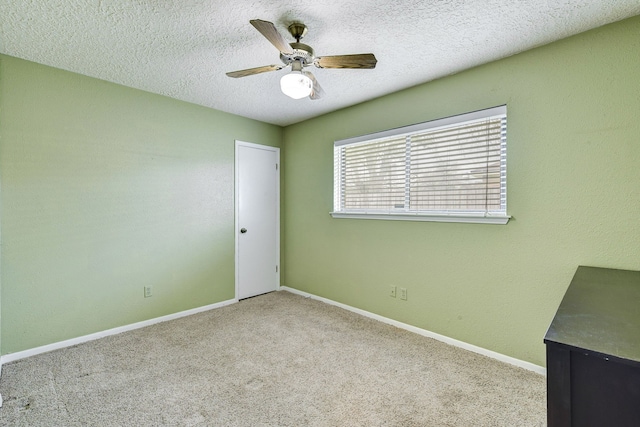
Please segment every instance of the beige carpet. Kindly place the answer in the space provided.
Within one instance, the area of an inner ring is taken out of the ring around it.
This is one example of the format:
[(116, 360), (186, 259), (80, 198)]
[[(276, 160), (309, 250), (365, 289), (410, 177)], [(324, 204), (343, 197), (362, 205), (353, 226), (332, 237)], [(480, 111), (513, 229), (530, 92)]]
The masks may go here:
[(543, 376), (401, 330), (332, 306), (285, 292), (277, 292), (246, 300), (230, 306), (17, 361), (4, 366), (0, 387), (5, 402), (0, 411), (0, 426), (428, 426), (542, 426), (546, 424), (545, 381)]

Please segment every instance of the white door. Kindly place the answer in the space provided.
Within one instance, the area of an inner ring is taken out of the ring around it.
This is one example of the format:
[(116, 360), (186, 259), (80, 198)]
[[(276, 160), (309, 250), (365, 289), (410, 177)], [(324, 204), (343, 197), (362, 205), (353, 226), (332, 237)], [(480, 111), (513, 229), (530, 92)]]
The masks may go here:
[(277, 148), (236, 141), (236, 245), (236, 295), (238, 300), (277, 290), (279, 282), (279, 149)]

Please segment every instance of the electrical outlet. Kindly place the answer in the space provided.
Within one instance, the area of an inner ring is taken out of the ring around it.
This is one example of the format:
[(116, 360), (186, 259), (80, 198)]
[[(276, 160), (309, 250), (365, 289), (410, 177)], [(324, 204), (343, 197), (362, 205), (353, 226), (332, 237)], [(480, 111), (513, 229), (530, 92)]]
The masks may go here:
[(393, 298), (396, 298), (396, 293), (397, 289), (396, 286), (390, 285), (390, 291), (389, 296)]
[(400, 288), (400, 299), (403, 300), (407, 300), (407, 289), (405, 288)]
[(145, 286), (144, 289), (144, 297), (147, 298), (152, 296), (152, 286)]

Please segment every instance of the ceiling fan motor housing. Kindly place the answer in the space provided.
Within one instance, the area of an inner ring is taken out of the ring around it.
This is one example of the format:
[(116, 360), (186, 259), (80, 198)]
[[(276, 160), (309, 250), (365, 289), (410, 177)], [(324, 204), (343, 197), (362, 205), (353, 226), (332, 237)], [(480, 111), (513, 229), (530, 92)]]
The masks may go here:
[(286, 65), (290, 64), (297, 60), (300, 60), (304, 66), (311, 65), (314, 60), (314, 53), (313, 49), (309, 46), (305, 44), (297, 42), (294, 42), (289, 44), (293, 48), (293, 53), (282, 53), (281, 51), (280, 57), (281, 61)]

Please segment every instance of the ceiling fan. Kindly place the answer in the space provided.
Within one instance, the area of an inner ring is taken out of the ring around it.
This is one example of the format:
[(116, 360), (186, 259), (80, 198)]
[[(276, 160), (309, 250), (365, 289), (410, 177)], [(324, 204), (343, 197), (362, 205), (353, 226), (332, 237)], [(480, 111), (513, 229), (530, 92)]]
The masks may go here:
[(313, 49), (309, 46), (299, 42), (307, 34), (307, 27), (301, 23), (293, 23), (287, 28), (296, 41), (289, 44), (271, 22), (256, 19), (249, 21), (264, 37), (280, 51), (280, 59), (284, 65), (270, 65), (225, 73), (228, 77), (238, 78), (267, 72), (280, 70), (291, 65), (291, 72), (283, 76), (281, 80), (281, 88), (284, 94), (295, 99), (300, 99), (308, 96), (311, 99), (318, 99), (323, 95), (324, 91), (311, 72), (305, 71), (304, 68), (314, 65), (319, 68), (366, 69), (374, 69), (378, 61), (372, 53), (360, 54), (315, 57)]

